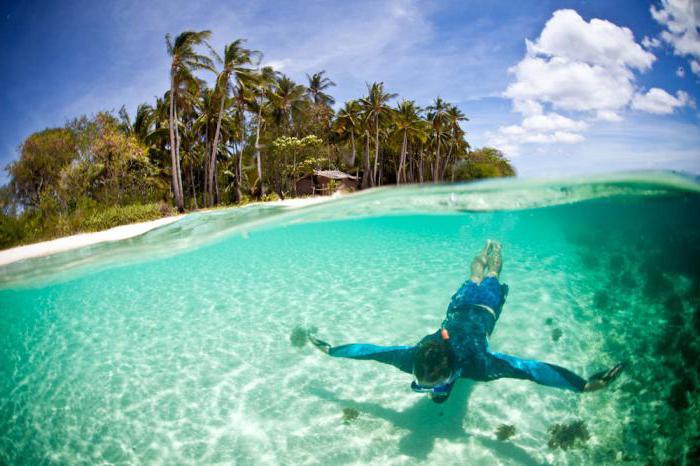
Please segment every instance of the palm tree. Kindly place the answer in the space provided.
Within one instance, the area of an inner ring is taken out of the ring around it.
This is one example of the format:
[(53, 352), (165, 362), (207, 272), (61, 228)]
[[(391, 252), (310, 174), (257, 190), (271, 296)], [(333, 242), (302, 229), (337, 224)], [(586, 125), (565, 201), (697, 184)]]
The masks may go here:
[(441, 162), (440, 158), (441, 146), (441, 140), (443, 137), (443, 129), (446, 123), (446, 113), (448, 109), (448, 103), (438, 96), (434, 101), (433, 104), (427, 107), (428, 114), (427, 116), (433, 127), (433, 134), (436, 146), (436, 155), (433, 170), (433, 182), (439, 182), (439, 169)]
[(345, 136), (349, 135), (351, 143), (351, 156), (350, 167), (354, 167), (356, 158), (356, 154), (355, 135), (361, 125), (361, 117), (360, 113), (361, 109), (357, 100), (351, 100), (346, 102), (343, 108), (339, 111), (336, 119), (334, 131), (340, 135)]
[(236, 182), (235, 197), (235, 203), (239, 202), (241, 198), (241, 186), (244, 145), (247, 138), (245, 120), (245, 110), (255, 98), (253, 92), (254, 78), (248, 75), (247, 79), (239, 79), (233, 91), (233, 101), (234, 111), (232, 115), (233, 119), (236, 123), (236, 130), (231, 133), (236, 134), (237, 138), (232, 138), (232, 143), (238, 146), (238, 150), (234, 154), (237, 158), (237, 162), (235, 168), (236, 177), (234, 181)]
[(142, 103), (137, 107), (137, 111), (133, 123), (133, 129), (134, 133), (139, 140), (139, 141), (144, 142), (154, 127), (157, 123), (157, 114), (155, 109), (150, 104)]
[(420, 108), (411, 100), (403, 100), (396, 108), (395, 113), (394, 128), (401, 136), (402, 141), (401, 145), (399, 166), (397, 171), (396, 178), (397, 184), (400, 184), (402, 179), (406, 182), (405, 166), (409, 140), (416, 139), (423, 141), (427, 140), (427, 130), (426, 128), (427, 122), (420, 117)]
[(211, 31), (206, 30), (202, 31), (186, 31), (178, 35), (173, 42), (170, 34), (166, 34), (166, 44), (168, 53), (171, 58), (170, 79), (170, 103), (169, 116), (170, 146), (172, 166), (172, 179), (174, 199), (178, 211), (184, 211), (184, 199), (180, 166), (180, 145), (178, 125), (177, 102), (179, 85), (183, 79), (190, 78), (192, 71), (204, 69), (214, 71), (214, 64), (211, 59), (196, 52), (195, 47), (202, 44), (208, 45), (206, 41), (211, 35)]
[(307, 102), (305, 94), (307, 90), (301, 85), (297, 84), (288, 77), (282, 74), (277, 80), (269, 94), (273, 109), (273, 114), (278, 125), (284, 129), (283, 133), (287, 134), (291, 133), (294, 127), (294, 115), (302, 111)]
[(319, 105), (332, 106), (335, 102), (334, 98), (325, 92), (324, 91), (330, 87), (336, 86), (336, 84), (327, 77), (323, 75), (327, 72), (323, 70), (312, 75), (306, 75), (309, 83), (307, 90), (306, 89), (307, 94), (315, 105)]
[(449, 151), (442, 169), (442, 178), (444, 178), (453, 153), (460, 152), (464, 153), (469, 146), (469, 145), (464, 139), (465, 132), (461, 127), (459, 123), (462, 121), (467, 121), (469, 120), (459, 108), (452, 104), (448, 104), (447, 110), (445, 114), (446, 127), (449, 132)]
[(256, 126), (255, 155), (258, 179), (256, 184), (259, 184), (260, 197), (265, 196), (265, 188), (263, 179), (260, 146), (260, 134), (264, 122), (263, 115), (263, 110), (265, 106), (265, 97), (269, 94), (271, 87), (279, 77), (279, 73), (275, 71), (271, 66), (265, 66), (255, 76), (252, 87), (252, 92), (254, 96), (253, 101), (249, 102), (249, 107), (253, 112), (257, 114)]
[(224, 113), (224, 105), (229, 88), (231, 84), (231, 78), (240, 85), (246, 79), (250, 80), (254, 70), (247, 66), (258, 64), (253, 62), (261, 53), (249, 50), (243, 47), (245, 39), (238, 39), (224, 47), (223, 70), (218, 74), (215, 89), (219, 104), (218, 117), (211, 148), (211, 154), (206, 165), (208, 169), (206, 181), (208, 201), (210, 207), (213, 203), (213, 187), (216, 170), (216, 154), (218, 151), (219, 134), (221, 129), (221, 123)]
[(379, 181), (377, 177), (378, 173), (379, 147), (379, 136), (380, 120), (391, 114), (392, 109), (387, 104), (388, 101), (396, 97), (397, 94), (388, 93), (384, 91), (384, 86), (383, 82), (376, 82), (368, 86), (368, 95), (360, 100), (360, 103), (363, 108), (367, 120), (372, 122), (374, 126), (375, 142), (375, 151), (374, 166), (371, 178), (372, 182), (372, 186), (377, 185)]

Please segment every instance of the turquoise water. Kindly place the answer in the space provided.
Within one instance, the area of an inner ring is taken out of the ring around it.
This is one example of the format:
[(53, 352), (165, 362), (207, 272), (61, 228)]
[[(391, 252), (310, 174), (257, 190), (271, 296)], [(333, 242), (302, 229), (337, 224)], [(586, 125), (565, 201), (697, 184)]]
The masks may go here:
[[(694, 464), (700, 454), (698, 375), (700, 356), (700, 185), (697, 180), (666, 173), (643, 173), (575, 181), (543, 182), (505, 181), (477, 184), (377, 190), (301, 209), (264, 205), (194, 215), (136, 238), (0, 267), (0, 464), (591, 464)], [(295, 326), (317, 327), (319, 336), (333, 343), (412, 344), (438, 328), (451, 296), (466, 276), (470, 260), (487, 238), (498, 238), (504, 245), (503, 281), (510, 285), (510, 295), (490, 342), (493, 350), (560, 364), (586, 376), (624, 359), (629, 364), (625, 374), (608, 390), (581, 395), (512, 379), (477, 384), (461, 380), (447, 403), (439, 405), (409, 390), (410, 376), (378, 363), (329, 358), (307, 346), (293, 347), (289, 338)], [(583, 421), (590, 437), (572, 449), (549, 448), (551, 425)], [(503, 442), (494, 435), (501, 423), (515, 426), (515, 435)], [(358, 418), (343, 422), (343, 409), (356, 409)]]

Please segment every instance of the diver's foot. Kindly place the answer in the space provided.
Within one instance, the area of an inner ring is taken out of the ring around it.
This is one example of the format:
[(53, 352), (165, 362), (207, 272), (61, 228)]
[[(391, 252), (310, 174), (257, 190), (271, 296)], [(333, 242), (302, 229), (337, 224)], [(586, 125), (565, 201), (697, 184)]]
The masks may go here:
[(501, 241), (493, 240), (488, 240), (489, 246), (489, 254), (498, 254), (501, 252), (502, 246), (500, 242)]

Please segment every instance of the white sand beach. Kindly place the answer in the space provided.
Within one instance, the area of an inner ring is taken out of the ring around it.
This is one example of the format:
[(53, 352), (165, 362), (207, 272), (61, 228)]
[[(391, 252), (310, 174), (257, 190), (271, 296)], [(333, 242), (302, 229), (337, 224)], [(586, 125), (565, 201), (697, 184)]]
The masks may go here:
[[(118, 241), (141, 235), (151, 230), (177, 221), (187, 214), (156, 219), (151, 221), (118, 226), (110, 229), (97, 232), (84, 233), (32, 244), (11, 248), (0, 252), (0, 267), (17, 261), (50, 255), (103, 242)], [(327, 201), (335, 196), (296, 198), (269, 202), (270, 204), (281, 205), (291, 208), (298, 208)]]
[(178, 215), (145, 222), (118, 226), (110, 229), (97, 232), (84, 233), (47, 241), (12, 248), (0, 252), (0, 266), (6, 265), (21, 260), (49, 255), (99, 243), (110, 241), (116, 241), (138, 236), (158, 227), (173, 223), (184, 216)]

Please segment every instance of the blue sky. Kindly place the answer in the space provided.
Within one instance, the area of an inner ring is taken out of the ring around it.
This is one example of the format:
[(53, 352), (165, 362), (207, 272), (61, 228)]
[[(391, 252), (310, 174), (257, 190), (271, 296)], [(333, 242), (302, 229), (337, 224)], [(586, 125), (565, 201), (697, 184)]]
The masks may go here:
[[(426, 105), (437, 95), (458, 104), (471, 120), (464, 125), (472, 146), (494, 145), (504, 150), (523, 176), (549, 176), (632, 169), (665, 168), (700, 173), (700, 40), (698, 36), (699, 0), (619, 1), (533, 1), (492, 2), (456, 1), (424, 2), (389, 0), (339, 2), (231, 1), (227, 2), (178, 0), (142, 2), (130, 1), (108, 2), (80, 1), (3, 3), (0, 7), (0, 64), (0, 166), (16, 158), (18, 144), (32, 132), (62, 124), (76, 116), (125, 107), (132, 113), (140, 102), (151, 102), (168, 88), (168, 62), (163, 35), (190, 29), (212, 29), (215, 49), (239, 37), (247, 38), (250, 47), (264, 52), (264, 60), (302, 83), (306, 74), (324, 69), (338, 85), (331, 91), (339, 102), (362, 95), (366, 82), (383, 81), (388, 90)], [(0, 182), (8, 180), (2, 172)]]

